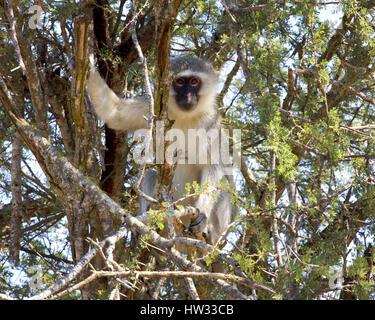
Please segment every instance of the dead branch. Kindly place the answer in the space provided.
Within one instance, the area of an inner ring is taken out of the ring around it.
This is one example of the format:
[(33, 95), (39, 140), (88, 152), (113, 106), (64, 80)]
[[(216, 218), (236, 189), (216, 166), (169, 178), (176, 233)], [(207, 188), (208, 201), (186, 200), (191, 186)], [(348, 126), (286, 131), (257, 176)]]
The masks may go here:
[[(123, 218), (129, 227), (133, 228), (142, 235), (145, 234), (149, 235), (151, 242), (164, 249), (166, 253), (178, 266), (184, 270), (191, 270), (195, 272), (204, 272), (204, 269), (195, 265), (182, 256), (177, 250), (169, 246), (168, 241), (157, 233), (151, 230), (141, 222), (123, 209), (107, 195), (85, 178), (86, 177), (64, 159), (57, 155), (56, 152), (49, 142), (36, 130), (29, 125), (25, 120), (17, 118), (12, 111), (13, 107), (5, 103), (5, 109), (26, 143), (33, 152), (43, 154), (46, 164), (47, 176), (51, 177), (52, 181), (58, 182), (61, 190), (67, 194), (74, 193), (73, 186), (85, 192), (90, 199), (91, 203), (100, 207), (118, 218)], [(93, 257), (97, 252), (97, 248), (91, 250), (81, 258), (75, 269), (60, 281), (39, 295), (31, 297), (30, 299), (44, 299), (51, 295), (51, 292), (55, 292), (74, 279), (83, 268)], [(225, 293), (236, 299), (248, 299), (240, 291), (234, 288), (224, 280), (219, 278), (209, 278), (208, 281), (212, 282), (215, 286), (219, 286)], [(52, 163), (54, 166), (52, 171), (47, 165)], [(125, 232), (124, 228), (119, 230)], [(263, 288), (261, 284), (259, 288)], [(115, 236), (119, 235), (116, 232)]]
[(187, 290), (188, 293), (193, 300), (200, 300), (198, 293), (192, 278), (190, 277), (185, 277), (184, 280)]
[(288, 110), (292, 109), (290, 104), (292, 101), (295, 94), (295, 88), (294, 83), (293, 70), (290, 68), (288, 68), (288, 89), (287, 94), (284, 100), (282, 105), (283, 109)]
[(0, 293), (0, 300), (16, 300), (11, 297), (7, 295), (3, 294)]
[(25, 216), (23, 212), (22, 195), (21, 165), (22, 150), (23, 146), (23, 141), (19, 133), (16, 133), (13, 138), (12, 143), (12, 158), (11, 177), (12, 199), (11, 227), (10, 236), (10, 255), (16, 266), (19, 262), (19, 254), (21, 234), (21, 227), (22, 217)]
[(47, 113), (47, 109), (44, 103), (43, 95), (41, 89), (41, 84), (39, 76), (37, 67), (33, 59), (33, 55), (31, 49), (30, 44), (23, 36), (21, 30), (19, 30), (18, 26), (14, 21), (14, 15), (13, 10), (18, 9), (13, 1), (14, 0), (8, 0), (8, 11), (13, 22), (12, 29), (13, 27), (13, 35), (14, 39), (13, 44), (15, 47), (16, 52), (20, 52), (19, 53), (20, 64), (24, 66), (29, 89), (31, 95), (32, 105), (35, 112), (35, 117), (37, 126), (41, 131), (45, 137), (49, 137), (48, 128)]
[[(353, 87), (349, 86), (347, 88), (350, 92), (359, 97), (363, 100), (370, 103), (375, 106), (375, 99), (372, 98), (368, 96), (362, 92), (355, 90)], [(334, 81), (332, 81), (332, 85), (333, 84), (337, 86), (343, 86), (340, 82)]]
[(101, 241), (98, 246), (91, 248), (81, 259), (71, 270), (66, 276), (59, 280), (53, 285), (49, 288), (38, 294), (27, 299), (30, 300), (41, 300), (46, 299), (52, 295), (59, 291), (66, 286), (72, 281), (76, 278), (95, 256), (98, 252), (98, 247), (103, 248), (108, 241), (117, 241), (123, 237), (127, 232), (127, 228), (122, 227), (113, 235)]
[[(96, 279), (102, 277), (117, 277), (121, 278), (125, 277), (146, 278), (152, 278), (156, 277), (167, 278), (176, 278), (185, 279), (198, 278), (222, 280), (228, 281), (232, 281), (250, 288), (256, 289), (260, 289), (270, 294), (274, 294), (276, 292), (274, 290), (268, 287), (247, 279), (237, 276), (229, 274), (219, 273), (206, 272), (168, 271), (136, 271), (133, 270), (129, 271), (121, 271), (117, 272), (111, 271), (95, 271), (88, 277), (72, 287), (67, 289), (60, 293), (55, 295), (53, 299), (60, 298), (72, 292), (81, 288)], [(199, 295), (194, 295), (195, 299), (197, 299)]]
[[(138, 14), (135, 0), (132, 1), (134, 15), (130, 25), (132, 39), (140, 60), (143, 66), (144, 78), (145, 87), (149, 105), (149, 113), (147, 119), (147, 126), (149, 139), (146, 139), (146, 144), (145, 149), (149, 151), (150, 145), (152, 140), (150, 139), (153, 135), (154, 122), (155, 118), (154, 105), (155, 107), (154, 99), (151, 88), (151, 85), (149, 77), (149, 73), (146, 59), (144, 56), (137, 37), (136, 30), (136, 18)], [(145, 199), (154, 203), (158, 201), (147, 195), (142, 191), (140, 187), (145, 174), (146, 164), (146, 160), (142, 165), (137, 181), (135, 185), (135, 190), (139, 196), (141, 196)]]

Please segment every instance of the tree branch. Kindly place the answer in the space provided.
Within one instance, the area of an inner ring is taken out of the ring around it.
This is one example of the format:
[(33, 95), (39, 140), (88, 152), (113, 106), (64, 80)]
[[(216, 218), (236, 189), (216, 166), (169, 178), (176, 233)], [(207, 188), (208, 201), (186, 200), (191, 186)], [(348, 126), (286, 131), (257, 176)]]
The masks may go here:
[[(47, 140), (36, 130), (31, 127), (25, 120), (17, 118), (9, 105), (5, 105), (6, 111), (30, 149), (39, 154), (43, 154), (46, 167), (51, 182), (55, 183), (58, 188), (69, 197), (69, 195), (74, 196), (78, 192), (84, 191), (86, 196), (90, 198), (91, 205), (96, 205), (99, 209), (99, 211), (104, 210), (112, 215), (125, 221), (129, 227), (133, 228), (142, 235), (147, 234), (152, 242), (156, 245), (164, 249), (166, 253), (180, 268), (197, 272), (204, 272), (204, 269), (192, 263), (185, 258), (175, 249), (169, 246), (167, 240), (154, 231), (150, 229), (129, 213), (123, 210), (120, 206), (84, 177), (80, 172), (64, 159), (58, 156), (48, 140)], [(234, 288), (222, 279), (211, 279), (210, 277), (209, 281), (218, 286), (227, 294), (237, 299), (248, 299), (240, 291)], [(87, 263), (96, 254), (96, 250), (91, 249), (88, 253), (83, 256), (73, 273), (64, 278), (63, 284), (67, 283), (78, 274)], [(45, 291), (41, 294), (31, 298), (38, 299), (45, 298), (62, 287), (62, 282), (58, 281), (52, 288)], [(260, 289), (265, 286), (258, 284)], [(48, 167), (53, 163), (53, 168)], [(117, 232), (116, 237), (120, 235)], [(120, 229), (124, 233), (124, 229)]]
[(12, 28), (14, 27), (15, 36), (18, 41), (14, 41), (15, 50), (20, 53), (19, 59), (22, 59), (25, 69), (28, 86), (30, 91), (33, 108), (35, 112), (35, 116), (37, 127), (40, 129), (44, 136), (49, 137), (47, 115), (47, 109), (44, 103), (40, 80), (38, 72), (33, 56), (29, 42), (25, 40), (22, 34), (17, 25), (14, 21), (14, 16), (13, 11), (16, 7), (13, 0), (8, 0), (8, 11), (10, 15), (10, 19), (13, 19), (13, 23)]

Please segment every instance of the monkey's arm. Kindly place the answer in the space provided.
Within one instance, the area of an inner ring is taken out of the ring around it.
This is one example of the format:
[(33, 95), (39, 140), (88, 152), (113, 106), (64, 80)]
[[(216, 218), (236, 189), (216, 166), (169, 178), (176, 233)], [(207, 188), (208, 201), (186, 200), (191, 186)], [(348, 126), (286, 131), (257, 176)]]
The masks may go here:
[(112, 91), (93, 66), (91, 69), (86, 84), (90, 99), (99, 117), (112, 129), (133, 131), (138, 129), (147, 127), (147, 123), (145, 117), (148, 111), (148, 105), (147, 100), (139, 99), (121, 99)]

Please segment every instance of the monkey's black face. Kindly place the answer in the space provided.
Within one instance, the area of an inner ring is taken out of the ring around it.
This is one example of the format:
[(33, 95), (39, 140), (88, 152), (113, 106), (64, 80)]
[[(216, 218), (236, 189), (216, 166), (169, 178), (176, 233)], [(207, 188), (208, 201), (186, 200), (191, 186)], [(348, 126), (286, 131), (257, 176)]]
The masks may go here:
[(188, 111), (192, 110), (198, 104), (199, 96), (199, 91), (201, 87), (201, 79), (196, 76), (192, 76), (188, 77), (177, 77), (173, 82), (173, 88), (176, 94), (175, 98), (178, 106), (182, 109)]

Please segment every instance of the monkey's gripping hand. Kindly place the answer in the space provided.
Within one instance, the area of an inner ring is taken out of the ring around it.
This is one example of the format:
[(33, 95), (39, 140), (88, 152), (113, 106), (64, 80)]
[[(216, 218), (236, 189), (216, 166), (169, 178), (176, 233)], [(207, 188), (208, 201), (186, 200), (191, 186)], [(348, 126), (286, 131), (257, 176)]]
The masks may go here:
[(205, 232), (207, 225), (207, 219), (208, 221), (206, 214), (202, 213), (197, 207), (193, 207), (187, 206), (186, 208), (185, 206), (185, 210), (190, 216), (190, 225), (186, 226), (184, 231), (191, 235), (195, 236), (196, 238), (201, 240), (206, 239), (206, 235)]
[(180, 231), (187, 234), (192, 235), (200, 239), (204, 239), (204, 232), (207, 226), (207, 218), (206, 214), (202, 213), (198, 208), (190, 206), (186, 206), (181, 210), (175, 211), (174, 215), (178, 224), (178, 225), (182, 227)]
[(95, 70), (95, 63), (94, 54), (89, 54), (89, 70), (90, 72), (94, 72)]
[(207, 217), (203, 212), (202, 214), (198, 208), (196, 208), (196, 210), (198, 213), (195, 218), (191, 217), (193, 218), (188, 228), (189, 233), (194, 235), (198, 235), (204, 233), (202, 232), (206, 229), (207, 223)]

